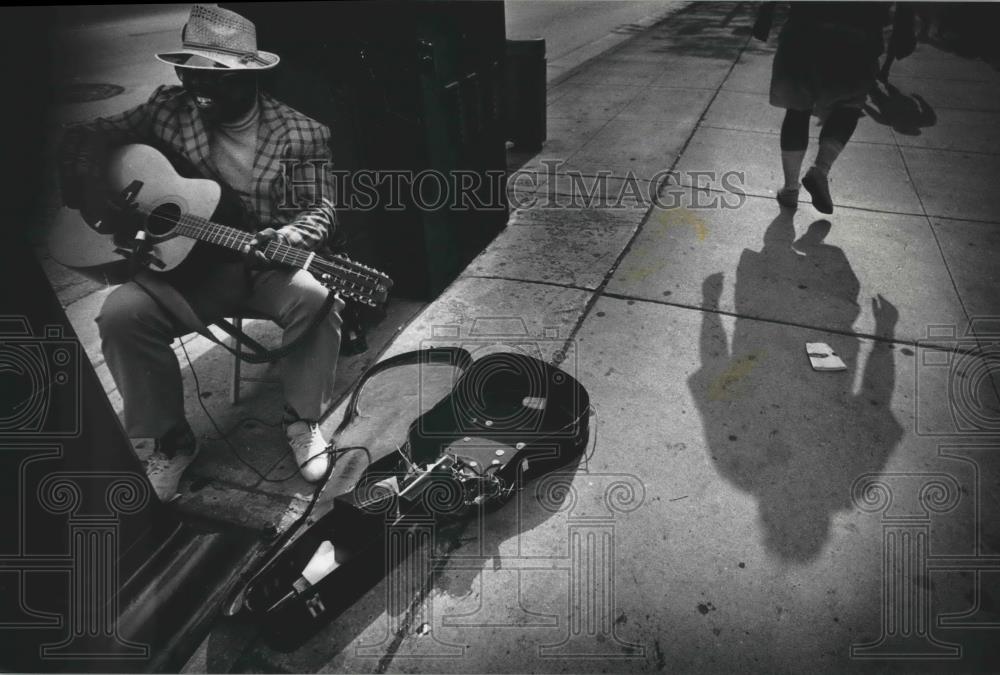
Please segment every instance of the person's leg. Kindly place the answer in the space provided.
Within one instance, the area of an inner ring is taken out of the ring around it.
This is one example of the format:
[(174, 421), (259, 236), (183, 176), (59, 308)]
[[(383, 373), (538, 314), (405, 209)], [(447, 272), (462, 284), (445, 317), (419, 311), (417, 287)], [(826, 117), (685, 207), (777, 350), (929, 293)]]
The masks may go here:
[(833, 164), (852, 136), (857, 126), (860, 110), (853, 108), (835, 108), (822, 127), (819, 140), (819, 146), (814, 166), (824, 174), (828, 174)]
[(144, 460), (145, 470), (155, 493), (165, 503), (175, 497), (182, 474), (194, 460), (198, 452), (198, 440), (185, 418), (182, 380), (178, 362), (171, 345), (178, 329), (172, 320), (149, 294), (132, 281), (119, 287), (106, 298), (97, 320), (106, 362), (123, 399), (126, 431), (132, 439), (153, 438), (153, 450)]
[[(327, 447), (318, 429), (318, 421), (323, 412), (331, 405), (341, 336), (341, 311), (345, 304), (338, 299), (329, 312), (279, 365), (287, 405), (290, 410), (286, 411), (286, 432), (303, 475), (308, 480), (317, 480), (323, 476), (329, 463), (327, 455), (317, 455)], [(309, 328), (327, 298), (328, 290), (309, 273), (299, 269), (275, 269), (258, 273), (254, 278), (252, 294), (246, 302), (248, 308), (271, 317), (284, 329), (283, 345), (296, 340)]]
[(794, 208), (797, 204), (800, 172), (808, 144), (808, 126), (810, 118), (810, 111), (787, 109), (782, 125), (780, 140), (782, 166), (784, 177), (784, 185), (778, 193), (778, 201), (784, 206)]
[(856, 128), (860, 111), (855, 108), (838, 107), (831, 111), (823, 126), (820, 136), (819, 148), (813, 165), (803, 178), (802, 183), (812, 197), (814, 205), (821, 213), (833, 213), (833, 204), (829, 189), (828, 174), (834, 163), (853, 134)]
[[(198, 440), (185, 418), (183, 384), (179, 364), (171, 345), (174, 339), (190, 330), (168, 310), (170, 304), (155, 300), (146, 289), (134, 282), (128, 282), (112, 292), (105, 301), (97, 319), (105, 360), (123, 398), (126, 430), (131, 438), (153, 438), (154, 450), (146, 460), (146, 471), (157, 495), (164, 502), (173, 498), (183, 472), (193, 461), (198, 451)], [(245, 293), (242, 265), (221, 265), (182, 293), (194, 311), (208, 323), (238, 306)], [(165, 291), (162, 279), (148, 286), (152, 292)]]
[[(317, 420), (332, 402), (336, 365), (339, 352), (341, 322), (340, 311), (345, 305), (339, 300), (329, 313), (296, 348), (279, 362), (286, 401), (303, 419)], [(245, 303), (246, 307), (269, 316), (284, 329), (283, 345), (295, 340), (308, 328), (326, 300), (328, 290), (309, 273), (299, 269), (273, 269), (255, 274), (252, 293)]]
[(132, 281), (114, 290), (105, 300), (96, 321), (98, 326), (106, 363), (123, 399), (126, 430), (130, 437), (162, 439), (175, 430), (186, 426), (182, 382), (179, 364), (171, 346), (177, 331), (173, 321), (147, 292)]

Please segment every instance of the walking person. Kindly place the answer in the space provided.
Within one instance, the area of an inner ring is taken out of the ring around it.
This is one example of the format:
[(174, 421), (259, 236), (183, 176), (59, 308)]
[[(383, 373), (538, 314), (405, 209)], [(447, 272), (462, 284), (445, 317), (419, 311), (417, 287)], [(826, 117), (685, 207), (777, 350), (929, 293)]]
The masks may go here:
[[(777, 193), (777, 200), (782, 207), (797, 208), (801, 170), (807, 148), (810, 116), (816, 115), (822, 123), (818, 149), (812, 165), (801, 179), (801, 184), (810, 194), (815, 208), (826, 215), (834, 212), (828, 174), (854, 132), (862, 109), (879, 73), (879, 57), (884, 51), (883, 28), (890, 23), (890, 6), (882, 3), (854, 2), (809, 2), (790, 4), (787, 20), (780, 33), (772, 68), (770, 103), (787, 111), (781, 127), (780, 144), (784, 183)], [(896, 8), (890, 54), (897, 59), (910, 55), (915, 46), (911, 8), (899, 3)], [(760, 9), (753, 33), (756, 39), (767, 41), (775, 3), (765, 3)]]

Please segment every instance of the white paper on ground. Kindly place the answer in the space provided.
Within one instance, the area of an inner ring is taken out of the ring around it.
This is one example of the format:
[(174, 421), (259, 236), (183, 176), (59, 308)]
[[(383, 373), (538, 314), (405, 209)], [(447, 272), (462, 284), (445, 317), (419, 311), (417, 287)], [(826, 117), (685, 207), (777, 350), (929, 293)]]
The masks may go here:
[(825, 343), (806, 343), (806, 351), (813, 369), (817, 371), (842, 371), (847, 369), (845, 363), (838, 357), (830, 346)]

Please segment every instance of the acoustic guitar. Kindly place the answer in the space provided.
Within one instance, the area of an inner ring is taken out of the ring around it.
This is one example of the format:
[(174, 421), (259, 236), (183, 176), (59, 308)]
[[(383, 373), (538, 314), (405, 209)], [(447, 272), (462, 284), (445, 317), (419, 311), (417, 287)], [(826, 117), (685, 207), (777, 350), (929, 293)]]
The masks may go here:
[[(137, 205), (136, 211), (141, 221), (139, 237), (145, 241), (144, 261), (149, 270), (168, 273), (182, 265), (197, 244), (202, 241), (240, 252), (255, 236), (251, 233), (212, 221), (220, 205), (223, 188), (213, 180), (181, 177), (164, 155), (150, 145), (134, 144), (117, 148), (109, 158), (107, 171), (109, 186), (114, 192), (125, 194)], [(63, 209), (49, 234), (49, 252), (56, 261), (104, 283), (121, 283), (129, 277), (130, 262), (127, 258), (130, 251), (120, 246), (114, 234), (102, 234), (87, 224), (76, 210)], [(322, 283), (347, 298), (376, 307), (386, 300), (392, 281), (383, 273), (338, 254), (327, 259), (309, 251), (272, 240), (262, 251), (267, 260), (307, 270)]]

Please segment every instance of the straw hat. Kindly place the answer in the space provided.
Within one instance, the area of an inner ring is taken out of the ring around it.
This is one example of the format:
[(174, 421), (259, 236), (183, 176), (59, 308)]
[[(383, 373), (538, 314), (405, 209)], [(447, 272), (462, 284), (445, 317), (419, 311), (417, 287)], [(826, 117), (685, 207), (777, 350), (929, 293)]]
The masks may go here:
[(170, 65), (201, 69), (262, 70), (273, 68), (281, 59), (275, 54), (257, 49), (256, 30), (254, 24), (243, 16), (229, 10), (209, 5), (193, 5), (187, 25), (182, 30), (182, 50), (156, 54), (157, 59)]

